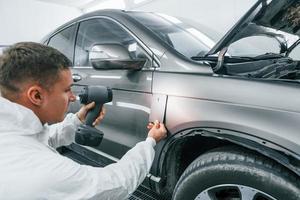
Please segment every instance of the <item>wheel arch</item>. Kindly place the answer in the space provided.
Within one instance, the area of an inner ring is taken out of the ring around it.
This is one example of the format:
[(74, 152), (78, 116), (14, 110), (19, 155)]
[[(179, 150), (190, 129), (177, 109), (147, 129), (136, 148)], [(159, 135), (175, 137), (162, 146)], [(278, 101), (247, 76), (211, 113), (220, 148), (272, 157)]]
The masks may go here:
[(158, 171), (161, 176), (161, 181), (155, 184), (156, 191), (167, 196), (171, 194), (177, 182), (181, 175), (191, 162), (201, 155), (210, 150), (222, 146), (233, 145), (252, 150), (260, 154), (273, 160), (296, 174), (300, 177), (300, 163), (298, 158), (294, 157), (292, 152), (290, 152), (279, 145), (273, 143), (252, 135), (251, 136), (245, 133), (219, 128), (191, 128), (193, 129), (182, 130), (172, 135), (172, 136), (169, 140), (165, 142), (164, 146), (160, 152), (158, 163), (160, 163), (158, 167)]

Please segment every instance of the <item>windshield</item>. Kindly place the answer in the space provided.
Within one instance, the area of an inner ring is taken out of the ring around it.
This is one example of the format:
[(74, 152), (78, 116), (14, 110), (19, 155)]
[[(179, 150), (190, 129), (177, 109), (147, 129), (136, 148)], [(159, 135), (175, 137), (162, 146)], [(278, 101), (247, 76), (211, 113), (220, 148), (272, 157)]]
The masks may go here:
[(208, 34), (203, 32), (198, 29), (187, 24), (177, 18), (162, 14), (147, 13), (137, 12), (131, 12), (130, 15), (160, 38), (167, 45), (175, 50), (179, 53), (190, 59), (193, 56), (198, 56), (205, 55), (215, 44), (214, 40), (209, 37)]

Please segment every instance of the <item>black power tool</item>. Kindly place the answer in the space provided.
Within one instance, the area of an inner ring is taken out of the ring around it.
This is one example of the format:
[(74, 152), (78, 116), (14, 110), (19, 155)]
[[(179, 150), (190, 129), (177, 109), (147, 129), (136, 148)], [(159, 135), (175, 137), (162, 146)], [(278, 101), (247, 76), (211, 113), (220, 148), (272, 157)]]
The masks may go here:
[(93, 127), (93, 123), (99, 114), (102, 108), (104, 103), (111, 102), (113, 97), (112, 91), (110, 88), (102, 86), (85, 86), (82, 91), (79, 95), (81, 104), (88, 104), (92, 102), (95, 102), (95, 106), (88, 112), (86, 117), (85, 124), (79, 126), (79, 127), (76, 132), (75, 138), (75, 142), (82, 145), (91, 146), (96, 146), (100, 145), (101, 142), (103, 137), (103, 132)]

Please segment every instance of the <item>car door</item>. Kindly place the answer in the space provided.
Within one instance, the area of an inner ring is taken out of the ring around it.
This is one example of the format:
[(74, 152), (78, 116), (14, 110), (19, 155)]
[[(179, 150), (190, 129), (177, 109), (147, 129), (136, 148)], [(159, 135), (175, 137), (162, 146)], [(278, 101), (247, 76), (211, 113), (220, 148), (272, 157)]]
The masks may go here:
[[(98, 85), (107, 86), (113, 89), (113, 101), (104, 106), (107, 111), (104, 119), (97, 128), (104, 132), (104, 137), (100, 146), (94, 148), (114, 157), (119, 158), (138, 142), (145, 139), (147, 135), (146, 125), (147, 125), (149, 118), (151, 99), (151, 88), (153, 71), (151, 57), (141, 46), (139, 42), (133, 34), (121, 24), (114, 20), (106, 17), (97, 18), (80, 21), (75, 46), (75, 52), (74, 65), (72, 69), (73, 77), (77, 79), (77, 84), (88, 85)], [(142, 70), (117, 70), (113, 69), (101, 70), (94, 70), (89, 59), (89, 53), (94, 45), (99, 44), (112, 44), (119, 44), (125, 47), (129, 52), (132, 59), (139, 57), (147, 58)], [(75, 94), (79, 91), (79, 86), (74, 86)]]
[[(65, 27), (52, 35), (49, 39), (46, 40), (45, 44), (54, 48), (58, 50), (62, 53), (74, 63), (74, 54), (75, 42), (76, 32), (78, 28), (78, 24), (76, 23)], [(68, 112), (77, 112), (80, 107), (80, 105), (77, 101), (77, 103), (71, 103), (69, 107)], [(72, 89), (77, 95), (81, 90), (83, 88), (77, 87), (73, 87)], [(79, 78), (75, 75), (73, 75), (73, 79)]]

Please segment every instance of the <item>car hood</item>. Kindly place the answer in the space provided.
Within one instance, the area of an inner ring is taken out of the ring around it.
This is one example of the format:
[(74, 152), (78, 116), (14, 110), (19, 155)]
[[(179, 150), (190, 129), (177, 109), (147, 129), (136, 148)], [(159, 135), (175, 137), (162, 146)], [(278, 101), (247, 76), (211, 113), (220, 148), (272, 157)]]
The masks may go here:
[(258, 35), (264, 35), (275, 38), (279, 42), (281, 50), (281, 53), (287, 52), (299, 39), (300, 33), (300, 0), (258, 0), (250, 9), (227, 33), (207, 54), (208, 55), (215, 54), (232, 43), (243, 38)]

